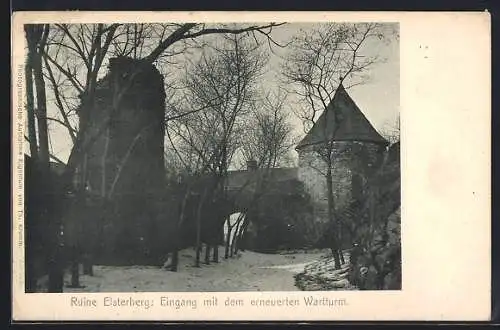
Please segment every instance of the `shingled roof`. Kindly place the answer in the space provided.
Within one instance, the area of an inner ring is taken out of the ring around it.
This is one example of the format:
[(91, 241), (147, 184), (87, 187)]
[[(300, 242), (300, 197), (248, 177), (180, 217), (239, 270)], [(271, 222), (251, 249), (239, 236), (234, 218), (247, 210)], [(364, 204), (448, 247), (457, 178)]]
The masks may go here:
[[(321, 143), (331, 140), (336, 141), (353, 141), (368, 142), (387, 145), (389, 142), (380, 135), (373, 127), (365, 116), (346, 91), (342, 84), (336, 89), (336, 91), (333, 99), (305, 137), (300, 141), (296, 148), (298, 150), (304, 147)], [(326, 130), (325, 127), (325, 120), (326, 122)]]

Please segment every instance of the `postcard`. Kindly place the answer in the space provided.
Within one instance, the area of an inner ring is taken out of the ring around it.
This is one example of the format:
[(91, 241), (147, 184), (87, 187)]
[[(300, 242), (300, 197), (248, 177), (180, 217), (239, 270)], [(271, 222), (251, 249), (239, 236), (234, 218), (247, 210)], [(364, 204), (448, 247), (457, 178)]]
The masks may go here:
[(491, 311), (490, 183), (491, 57), (490, 14), (485, 12), (15, 12), (12, 23), (12, 177), (13, 320), (17, 321), (96, 320), (216, 321), (435, 320), (489, 320)]

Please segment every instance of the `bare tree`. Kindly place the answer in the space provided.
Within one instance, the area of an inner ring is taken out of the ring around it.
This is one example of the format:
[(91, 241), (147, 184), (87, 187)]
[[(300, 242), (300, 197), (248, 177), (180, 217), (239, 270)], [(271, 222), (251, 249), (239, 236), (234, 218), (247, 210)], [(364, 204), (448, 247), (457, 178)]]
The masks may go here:
[[(80, 158), (85, 158), (82, 153), (83, 149), (88, 149), (87, 144), (92, 144), (96, 137), (87, 138), (84, 144), (82, 136), (89, 135), (85, 126), (85, 109), (80, 109), (81, 114), (78, 128), (65, 117), (74, 112), (78, 106), (80, 95), (87, 102), (81, 102), (91, 109), (97, 79), (103, 75), (102, 69), (104, 64), (108, 61), (110, 56), (127, 56), (139, 59), (143, 58), (151, 62), (155, 62), (159, 65), (172, 63), (171, 59), (176, 55), (186, 53), (190, 48), (197, 45), (196, 40), (204, 36), (220, 34), (229, 34), (252, 33), (265, 36), (271, 40), (270, 34), (273, 28), (284, 23), (274, 23), (259, 25), (249, 25), (242, 27), (232, 27), (224, 24), (212, 25), (191, 23), (185, 24), (167, 23), (163, 24), (84, 24), (80, 25), (62, 24), (54, 25), (47, 42), (47, 47), (44, 51), (44, 60), (47, 71), (46, 75), (51, 82), (57, 106), (61, 111), (62, 119), (53, 121), (66, 126), (74, 143), (74, 147), (68, 161), (68, 177), (72, 175)], [(105, 129), (96, 128), (91, 135), (99, 135), (104, 133)], [(126, 91), (119, 93), (123, 95)]]
[(40, 38), (40, 32), (35, 30), (32, 26), (26, 25), (24, 26), (28, 46), (28, 50), (25, 68), (27, 98), (26, 102), (28, 121), (28, 132), (29, 136), (28, 140), (30, 142), (30, 153), (33, 160), (36, 160), (38, 155), (38, 146), (36, 128), (36, 122), (34, 100), (33, 71), (33, 62), (38, 53), (37, 46), (38, 41)]
[[(109, 48), (120, 24), (113, 24), (108, 26), (103, 24), (81, 25), (55, 24), (43, 54), (46, 76), (51, 85), (52, 92), (59, 114), (64, 120), (60, 121), (55, 118), (48, 118), (61, 124), (66, 128), (73, 143), (77, 142), (78, 131), (86, 129), (93, 106), (94, 96), (103, 62), (107, 58)], [(84, 203), (88, 176), (87, 165), (87, 157), (85, 153), (82, 163), (77, 167), (80, 178), (76, 181), (80, 183), (76, 188), (77, 194), (76, 203)], [(67, 240), (67, 245), (72, 251), (72, 286), (79, 286), (78, 264), (80, 260), (80, 255), (83, 251), (77, 240), (73, 241)], [(92, 276), (91, 256), (87, 253), (83, 253), (84, 273)], [(69, 99), (81, 97), (83, 107), (68, 101)], [(71, 114), (75, 115), (78, 110), (78, 125), (70, 120)], [(75, 224), (67, 223), (67, 228), (76, 228)], [(68, 220), (73, 221), (73, 217), (68, 217)], [(67, 237), (77, 237), (71, 234)]]
[[(64, 192), (73, 189), (74, 175), (78, 172), (83, 176), (80, 180), (85, 188), (86, 165), (86, 154), (98, 137), (105, 133), (111, 119), (118, 109), (124, 95), (128, 93), (137, 73), (133, 72), (121, 85), (120, 90), (116, 92), (111, 109), (103, 114), (104, 119), (98, 127), (87, 127), (88, 112), (94, 107), (95, 91), (99, 77), (103, 75), (102, 67), (110, 56), (127, 56), (144, 60), (150, 63), (168, 63), (168, 58), (186, 52), (190, 45), (196, 44), (196, 40), (204, 36), (220, 34), (238, 35), (244, 33), (263, 36), (272, 43), (271, 31), (284, 23), (272, 23), (237, 27), (220, 24), (213, 25), (193, 23), (184, 24), (164, 24), (147, 26), (143, 25), (115, 24), (108, 25), (100, 24), (77, 25), (59, 24), (52, 26), (51, 33), (45, 33), (36, 55), (41, 61), (28, 60), (33, 71), (39, 73), (46, 67), (45, 77), (50, 81), (56, 104), (62, 119), (52, 118), (54, 122), (62, 124), (67, 128), (73, 143), (61, 182), (62, 183), (58, 190)], [(50, 118), (43, 114), (44, 108), (44, 99), (42, 94), (36, 99), (40, 113), (38, 127), (42, 127), (41, 134), (48, 133), (44, 127)], [(69, 115), (77, 109), (79, 101), (78, 96), (83, 100), (78, 125), (69, 121)], [(41, 151), (48, 149), (45, 137), (35, 142), (32, 135), (29, 142), (39, 146)], [(44, 76), (34, 74), (36, 85), (44, 80)], [(59, 284), (50, 291), (63, 291)], [(59, 228), (60, 221), (55, 216), (55, 228)], [(31, 98), (27, 100), (28, 109), (31, 109)], [(33, 52), (28, 57), (33, 58)], [(43, 85), (39, 85), (40, 91)], [(34, 151), (34, 146), (30, 146)]]
[[(43, 193), (41, 187), (43, 186), (50, 191), (51, 189), (49, 154), (49, 145), (47, 123), (46, 92), (42, 69), (42, 58), (43, 50), (46, 44), (49, 31), (49, 25), (25, 25), (24, 27), (28, 48), (26, 67), (27, 98), (26, 102), (28, 117), (28, 129), (30, 145), (30, 153), (33, 160), (35, 177), (39, 185), (36, 190), (35, 194), (41, 207), (37, 214), (41, 221), (52, 227), (54, 226), (51, 213), (49, 195)], [(49, 241), (48, 258), (50, 264), (48, 267), (50, 277), (49, 282), (49, 287), (56, 289), (62, 281), (62, 277), (59, 265), (56, 261), (58, 252), (57, 245), (57, 234), (55, 235), (48, 235), (47, 241)], [(34, 289), (34, 279), (28, 273), (28, 290)], [(36, 109), (35, 106), (35, 94), (36, 96)], [(27, 262), (31, 265), (31, 259)]]
[[(368, 77), (367, 72), (373, 65), (381, 60), (377, 55), (368, 55), (365, 46), (373, 39), (377, 40), (384, 39), (387, 33), (387, 25), (375, 23), (343, 24), (331, 23), (321, 25), (309, 32), (304, 32), (292, 40), (292, 50), (282, 69), (284, 79), (291, 89), (303, 102), (303, 108), (298, 110), (297, 114), (303, 121), (305, 130), (308, 131), (316, 122), (332, 101), (336, 91), (341, 86), (348, 88), (364, 83)], [(325, 118), (324, 123), (325, 140), (315, 147), (315, 151), (324, 164), (320, 167), (326, 169), (324, 174), (326, 181), (328, 204), (328, 216), (331, 224), (335, 224), (335, 232), (331, 238), (331, 246), (335, 261), (335, 267), (339, 270), (344, 259), (341, 250), (341, 223), (336, 218), (335, 214), (336, 210), (333, 186), (333, 169), (335, 160), (342, 152), (335, 140), (336, 130), (342, 119), (335, 111), (332, 118)], [(329, 121), (333, 123), (333, 128), (330, 132), (327, 127)]]
[[(286, 94), (280, 93), (267, 93), (263, 98), (256, 101), (246, 122), (245, 133), (242, 137), (242, 142), (239, 150), (244, 166), (248, 162), (254, 162), (259, 171), (249, 176), (248, 180), (239, 191), (234, 193), (236, 198), (240, 198), (250, 190), (252, 197), (244, 203), (244, 209), (233, 224), (228, 216), (227, 223), (225, 258), (237, 252), (237, 241), (242, 238), (251, 220), (250, 211), (256, 211), (261, 197), (272, 179), (270, 175), (270, 170), (281, 165), (288, 155), (293, 145), (292, 127), (289, 121), (288, 115), (285, 111)], [(257, 211), (252, 213), (257, 216)], [(234, 228), (235, 234), (231, 235)], [(247, 186), (252, 184), (251, 189)]]
[(256, 102), (248, 119), (243, 138), (243, 142), (240, 149), (243, 162), (255, 160), (259, 168), (274, 168), (281, 165), (288, 155), (293, 145), (292, 127), (289, 121), (288, 114), (285, 110), (286, 95), (282, 93), (268, 93), (263, 99)]
[(201, 230), (203, 211), (206, 203), (208, 192), (211, 188), (211, 183), (205, 175), (208, 170), (209, 164), (204, 162), (207, 158), (208, 149), (194, 149), (182, 139), (175, 139), (173, 136), (177, 130), (181, 130), (184, 124), (179, 122), (182, 117), (176, 117), (176, 120), (168, 121), (170, 127), (166, 130), (169, 143), (166, 149), (167, 156), (165, 158), (168, 163), (167, 168), (167, 174), (170, 178), (166, 181), (174, 184), (178, 190), (181, 190), (183, 198), (180, 202), (180, 211), (175, 226), (175, 234), (171, 262), (168, 269), (172, 271), (177, 271), (179, 261), (178, 254), (180, 246), (179, 236), (186, 218), (186, 207), (189, 200), (196, 196), (198, 205), (195, 212), (196, 230), (196, 239), (195, 246), (196, 252), (195, 267), (200, 267), (201, 241)]
[(302, 99), (304, 106), (297, 109), (297, 114), (304, 122), (304, 126), (307, 131), (316, 121), (331, 101), (338, 86), (343, 84), (346, 89), (365, 83), (369, 78), (368, 71), (375, 64), (385, 60), (374, 54), (370, 54), (367, 46), (375, 40), (389, 41), (395, 32), (393, 26), (379, 23), (330, 23), (326, 24), (320, 24), (310, 31), (303, 31), (291, 40), (291, 51), (283, 65), (282, 70), (284, 80), (289, 86), (288, 90), (294, 93)]
[[(120, 24), (74, 25), (60, 24), (56, 25), (56, 31), (47, 44), (51, 50), (46, 51), (47, 61), (57, 69), (59, 73), (65, 77), (70, 96), (61, 99), (69, 99), (79, 95), (86, 99), (86, 107), (92, 107), (96, 82), (98, 77), (103, 75), (101, 69), (110, 56), (132, 56), (161, 64), (164, 58), (182, 54), (200, 37), (219, 34), (231, 34), (235, 35), (245, 33), (261, 35), (274, 43), (271, 37), (271, 33), (273, 28), (283, 25), (285, 23), (274, 23), (236, 27), (223, 24), (213, 25), (192, 23), (180, 24), (168, 24), (139, 25)], [(104, 132), (110, 117), (107, 113), (108, 120), (103, 120), (102, 126), (94, 129), (88, 129), (80, 122), (72, 150), (67, 163), (67, 172), (66, 177), (72, 177), (77, 166), (84, 157), (85, 150), (95, 141), (97, 136)], [(115, 102), (119, 103), (121, 99), (120, 95), (125, 95), (130, 84), (125, 83)], [(128, 80), (132, 80), (135, 76), (132, 72)]]
[[(62, 292), (63, 275), (59, 256), (61, 251), (58, 244), (59, 240), (59, 227), (54, 215), (53, 200), (55, 196), (49, 192), (54, 192), (54, 186), (51, 179), (49, 141), (47, 117), (46, 87), (43, 72), (43, 56), (50, 30), (49, 25), (25, 25), (25, 31), (28, 47), (28, 52), (26, 69), (27, 79), (27, 96), (28, 128), (30, 144), (30, 153), (34, 160), (35, 176), (37, 181), (36, 194), (38, 202), (42, 206), (37, 216), (48, 226), (46, 241), (48, 259), (49, 291)], [(36, 109), (34, 109), (34, 94), (36, 94)], [(35, 116), (37, 125), (35, 129)]]
[[(190, 107), (207, 109), (199, 112), (191, 111), (191, 115), (177, 122), (175, 134), (188, 148), (188, 153), (195, 153), (197, 157), (205, 166), (206, 174), (212, 177), (214, 186), (211, 195), (211, 199), (215, 206), (226, 199), (224, 187), (225, 180), (229, 166), (237, 149), (240, 145), (244, 126), (244, 119), (248, 115), (252, 103), (256, 96), (256, 83), (267, 58), (260, 48), (247, 34), (225, 36), (220, 44), (211, 48), (201, 56), (200, 61), (193, 66), (186, 79), (186, 90), (189, 95)], [(205, 262), (210, 263), (209, 250), (213, 248), (213, 261), (218, 262), (218, 247), (219, 233), (223, 228), (219, 225), (220, 219), (217, 219), (205, 229), (214, 232), (206, 233), (208, 241), (205, 257)], [(223, 217), (222, 213), (213, 217)]]

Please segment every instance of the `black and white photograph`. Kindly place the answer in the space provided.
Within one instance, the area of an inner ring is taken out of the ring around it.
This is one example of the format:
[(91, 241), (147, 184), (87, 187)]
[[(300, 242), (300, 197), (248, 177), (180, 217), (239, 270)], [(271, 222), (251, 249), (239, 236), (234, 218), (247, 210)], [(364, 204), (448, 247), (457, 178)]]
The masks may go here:
[(16, 321), (355, 321), (386, 320), (484, 321), (491, 318), (491, 137), (490, 118), (491, 38), (489, 13), (414, 12), (17, 12), (12, 19), (12, 223), (12, 318)]
[(402, 290), (400, 140), (399, 23), (375, 22), (264, 23), (159, 23), (25, 24), (25, 131), (24, 135), (25, 293), (96, 292), (196, 292)]

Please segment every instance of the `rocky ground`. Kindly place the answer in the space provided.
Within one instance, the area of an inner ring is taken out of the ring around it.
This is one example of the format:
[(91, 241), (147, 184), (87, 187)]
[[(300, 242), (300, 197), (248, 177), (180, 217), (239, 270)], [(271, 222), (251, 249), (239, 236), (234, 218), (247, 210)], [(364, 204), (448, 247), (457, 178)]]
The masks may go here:
[(356, 290), (356, 288), (350, 284), (348, 278), (350, 267), (348, 262), (349, 260), (349, 254), (344, 252), (344, 258), (346, 262), (339, 270), (335, 269), (334, 258), (329, 254), (321, 256), (319, 259), (306, 265), (305, 266), (303, 271), (295, 275), (295, 283), (298, 288), (305, 291), (318, 291), (341, 290)]

